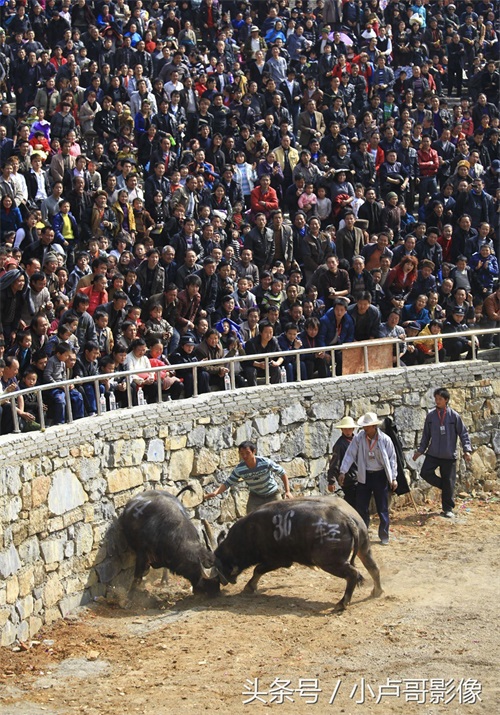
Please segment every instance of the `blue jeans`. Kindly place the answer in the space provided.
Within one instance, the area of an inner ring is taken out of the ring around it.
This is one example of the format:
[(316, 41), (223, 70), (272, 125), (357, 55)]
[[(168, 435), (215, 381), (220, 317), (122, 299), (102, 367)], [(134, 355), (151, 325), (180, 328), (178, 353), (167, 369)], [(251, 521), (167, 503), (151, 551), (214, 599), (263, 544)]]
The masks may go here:
[(419, 206), (423, 205), (426, 194), (430, 194), (432, 196), (437, 193), (438, 189), (437, 184), (436, 177), (420, 177), (419, 194)]
[(388, 483), (386, 474), (384, 470), (372, 472), (366, 472), (366, 484), (358, 483), (356, 493), (356, 509), (368, 527), (370, 523), (369, 506), (372, 493), (374, 497), (378, 514), (380, 519), (378, 534), (380, 539), (389, 538), (389, 532), (388, 491)]
[(168, 344), (166, 351), (168, 355), (173, 355), (177, 350), (179, 346), (180, 342), (180, 333), (174, 327), (172, 336)]
[[(83, 384), (83, 389), (85, 394), (85, 398), (87, 402), (87, 408), (89, 413), (97, 413), (97, 404), (95, 391), (94, 384), (90, 383)], [(99, 386), (100, 394), (104, 394), (105, 390), (104, 385), (100, 384)]]
[[(51, 405), (55, 424), (60, 424), (66, 422), (66, 398), (64, 390), (56, 388), (50, 391), (49, 398)], [(70, 396), (73, 419), (81, 419), (84, 415), (84, 409), (83, 398), (80, 392), (73, 388), (70, 392)]]

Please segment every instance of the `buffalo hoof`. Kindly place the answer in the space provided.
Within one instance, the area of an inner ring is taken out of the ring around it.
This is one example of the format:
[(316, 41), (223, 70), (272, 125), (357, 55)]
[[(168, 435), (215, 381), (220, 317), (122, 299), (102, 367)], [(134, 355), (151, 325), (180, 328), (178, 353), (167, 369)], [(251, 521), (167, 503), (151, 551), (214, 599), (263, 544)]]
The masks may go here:
[(343, 598), (342, 600), (341, 600), (336, 604), (335, 604), (332, 610), (338, 613), (342, 612), (346, 610), (348, 604), (345, 603)]
[(253, 594), (257, 591), (256, 585), (255, 587), (251, 582), (248, 582), (245, 586), (243, 590), (244, 593), (248, 593)]
[(377, 598), (381, 597), (384, 593), (385, 592), (381, 589), (374, 587), (370, 595), (370, 598)]

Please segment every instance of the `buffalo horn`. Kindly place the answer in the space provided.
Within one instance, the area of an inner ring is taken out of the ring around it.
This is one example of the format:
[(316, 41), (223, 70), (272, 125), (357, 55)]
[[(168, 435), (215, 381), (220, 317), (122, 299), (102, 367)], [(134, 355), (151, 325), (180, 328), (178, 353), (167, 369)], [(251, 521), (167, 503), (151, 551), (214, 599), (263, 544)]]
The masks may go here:
[(204, 579), (209, 580), (217, 578), (218, 574), (218, 572), (214, 565), (210, 568), (206, 568), (203, 564), (200, 564), (202, 577)]
[(215, 540), (212, 528), (210, 524), (205, 518), (201, 520), (204, 530), (204, 534), (208, 540), (207, 547), (214, 551), (217, 547), (217, 544)]

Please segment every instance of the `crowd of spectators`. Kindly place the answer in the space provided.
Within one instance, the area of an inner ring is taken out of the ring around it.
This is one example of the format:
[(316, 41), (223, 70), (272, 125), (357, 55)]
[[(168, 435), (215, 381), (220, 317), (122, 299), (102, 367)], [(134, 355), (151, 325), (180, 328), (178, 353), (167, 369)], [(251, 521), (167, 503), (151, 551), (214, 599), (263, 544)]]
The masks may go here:
[[(265, 373), (262, 354), (283, 352), (269, 364), (271, 382), (296, 380), (297, 360), (285, 353), (301, 347), (319, 348), (300, 361), (301, 379), (342, 374), (341, 353), (333, 366), (325, 346), (389, 336), (402, 338), (402, 361), (409, 366), (436, 359), (460, 360), (471, 356), (472, 340), (459, 334), (470, 327), (500, 327), (498, 268), (500, 148), (498, 2), (429, 0), (167, 0), (164, 5), (156, 0), (7, 0), (0, 7), (0, 391), (1, 433), (14, 429), (9, 393), (47, 382), (55, 386), (43, 394), (49, 422), (65, 422), (69, 398), (74, 419), (127, 404), (126, 380), (105, 377), (127, 369), (138, 370), (131, 389), (134, 402), (156, 401), (160, 387), (166, 399), (193, 395), (193, 372), (172, 370), (175, 365), (197, 362), (198, 392), (227, 387), (228, 367), (204, 367), (202, 360), (252, 354), (256, 360), (237, 363), (236, 387), (254, 386)], [(40, 416), (35, 392), (15, 401), (21, 429), (38, 429)], [(91, 383), (65, 391), (57, 386), (62, 380), (102, 374), (99, 396)], [(403, 344), (406, 336), (436, 335), (456, 332), (454, 339)], [(480, 338), (481, 348), (499, 344), (489, 333)]]

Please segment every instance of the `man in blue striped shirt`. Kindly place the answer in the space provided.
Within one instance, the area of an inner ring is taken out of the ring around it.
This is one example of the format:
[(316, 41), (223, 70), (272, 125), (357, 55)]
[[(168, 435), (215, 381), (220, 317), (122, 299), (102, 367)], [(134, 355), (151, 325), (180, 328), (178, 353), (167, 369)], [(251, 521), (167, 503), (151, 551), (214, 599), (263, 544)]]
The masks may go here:
[(239, 455), (242, 461), (237, 465), (229, 477), (220, 485), (216, 491), (206, 494), (204, 500), (210, 499), (223, 493), (229, 488), (242, 481), (246, 482), (250, 493), (247, 505), (247, 514), (264, 504), (282, 499), (276, 477), (279, 476), (283, 482), (285, 489), (284, 498), (288, 499), (293, 497), (290, 491), (288, 478), (282, 466), (267, 458), (256, 455), (256, 445), (250, 441), (246, 441), (239, 445)]

